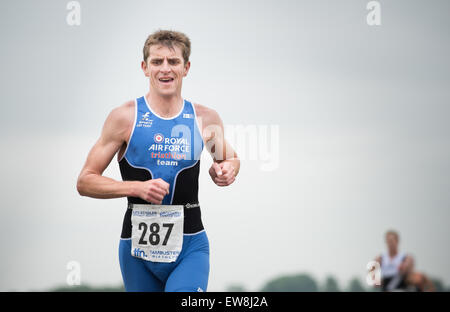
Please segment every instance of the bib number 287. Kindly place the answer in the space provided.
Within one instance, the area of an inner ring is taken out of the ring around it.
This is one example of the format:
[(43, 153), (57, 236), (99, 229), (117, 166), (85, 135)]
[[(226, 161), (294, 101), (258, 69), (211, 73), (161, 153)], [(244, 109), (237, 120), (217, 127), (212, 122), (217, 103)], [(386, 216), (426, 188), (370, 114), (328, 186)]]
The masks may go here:
[[(142, 233), (139, 242), (140, 245), (147, 245), (149, 243), (154, 246), (159, 244), (161, 241), (160, 231), (161, 227), (159, 223), (152, 223), (148, 226), (144, 221), (139, 224), (139, 229)], [(162, 223), (162, 227), (167, 229), (166, 233), (162, 242), (163, 246), (167, 245), (167, 243), (170, 237), (174, 223)], [(147, 231), (150, 232), (148, 236), (148, 242), (147, 239)]]
[(170, 262), (175, 262), (181, 252), (183, 244), (183, 232), (184, 220), (183, 205), (134, 205), (131, 218), (132, 228), (132, 242), (131, 255), (138, 258), (148, 261), (169, 263)]

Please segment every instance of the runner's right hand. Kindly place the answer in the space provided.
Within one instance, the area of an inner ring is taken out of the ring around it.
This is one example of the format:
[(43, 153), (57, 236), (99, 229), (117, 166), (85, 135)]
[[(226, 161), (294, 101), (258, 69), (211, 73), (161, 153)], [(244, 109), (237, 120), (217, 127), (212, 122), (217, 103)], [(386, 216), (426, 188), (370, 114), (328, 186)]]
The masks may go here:
[(161, 204), (164, 197), (169, 194), (169, 190), (170, 184), (166, 182), (163, 179), (159, 178), (157, 179), (153, 179), (141, 182), (140, 182), (138, 191), (139, 197), (148, 202), (155, 204)]

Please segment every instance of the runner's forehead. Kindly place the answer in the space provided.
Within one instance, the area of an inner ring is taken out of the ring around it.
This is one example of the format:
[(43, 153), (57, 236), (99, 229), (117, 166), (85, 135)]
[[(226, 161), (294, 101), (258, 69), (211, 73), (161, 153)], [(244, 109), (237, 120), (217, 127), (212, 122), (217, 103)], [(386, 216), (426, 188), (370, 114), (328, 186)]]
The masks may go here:
[(182, 54), (181, 50), (178, 46), (174, 45), (173, 44), (173, 48), (169, 48), (165, 46), (159, 45), (151, 45), (150, 48), (149, 52), (149, 56), (151, 59), (156, 58), (177, 58), (181, 59), (182, 58)]

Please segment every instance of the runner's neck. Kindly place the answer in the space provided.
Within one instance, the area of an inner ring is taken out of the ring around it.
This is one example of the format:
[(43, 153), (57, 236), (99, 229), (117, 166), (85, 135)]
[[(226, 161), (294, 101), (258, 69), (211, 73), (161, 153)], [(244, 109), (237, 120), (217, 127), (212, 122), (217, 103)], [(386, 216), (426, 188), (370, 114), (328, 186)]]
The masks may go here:
[(397, 256), (398, 252), (397, 250), (390, 252), (389, 250), (388, 254), (391, 259)]
[(169, 97), (163, 97), (154, 95), (150, 92), (145, 96), (148, 104), (155, 113), (164, 118), (170, 118), (176, 116), (180, 111), (183, 105), (183, 100), (181, 96), (182, 95), (178, 95)]

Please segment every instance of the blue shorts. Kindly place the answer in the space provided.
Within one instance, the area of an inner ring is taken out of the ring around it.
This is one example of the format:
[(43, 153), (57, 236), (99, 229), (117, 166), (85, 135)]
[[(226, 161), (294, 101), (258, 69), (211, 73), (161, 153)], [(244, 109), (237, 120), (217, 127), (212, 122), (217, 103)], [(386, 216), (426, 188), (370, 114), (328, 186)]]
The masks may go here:
[(136, 258), (131, 255), (131, 239), (121, 239), (119, 246), (119, 258), (121, 271), (126, 291), (155, 292), (189, 292), (206, 291), (207, 289), (210, 265), (209, 264), (209, 241), (205, 231), (195, 234), (184, 234), (183, 241), (182, 250), (176, 261), (171, 263), (153, 262)]

